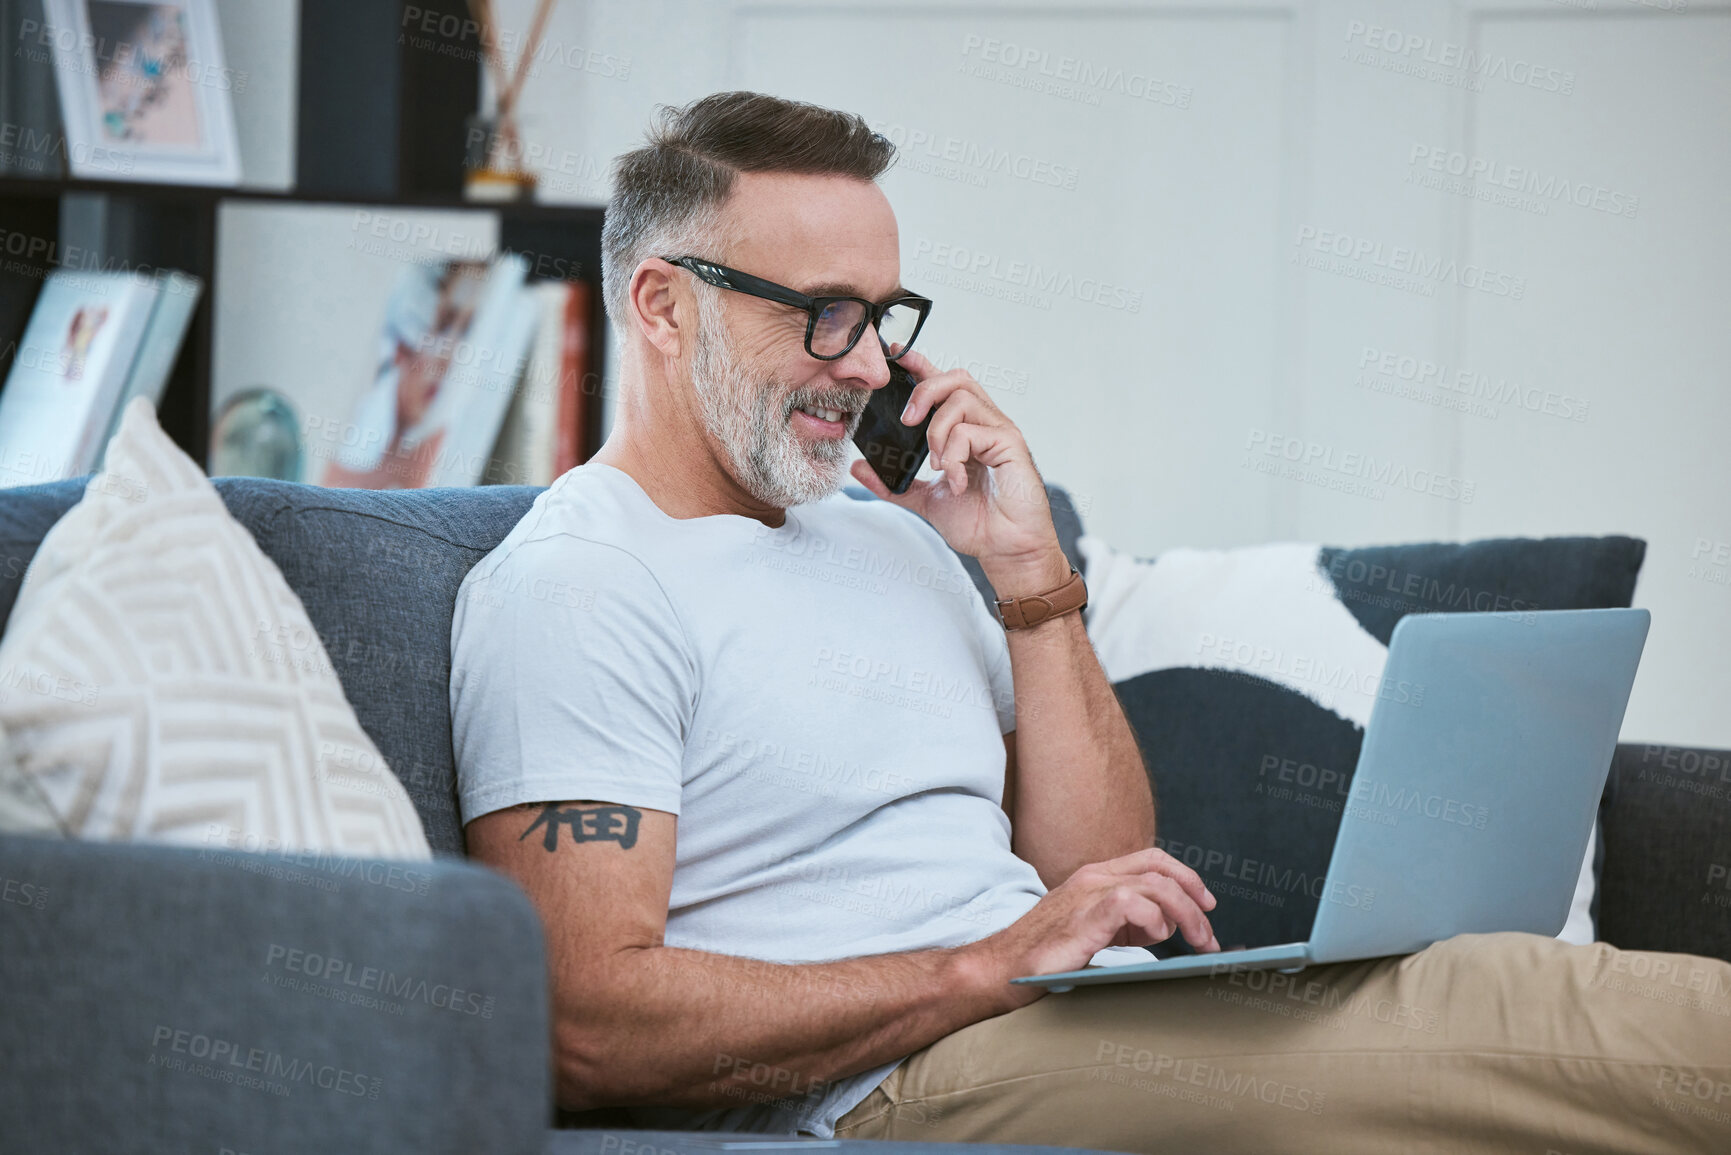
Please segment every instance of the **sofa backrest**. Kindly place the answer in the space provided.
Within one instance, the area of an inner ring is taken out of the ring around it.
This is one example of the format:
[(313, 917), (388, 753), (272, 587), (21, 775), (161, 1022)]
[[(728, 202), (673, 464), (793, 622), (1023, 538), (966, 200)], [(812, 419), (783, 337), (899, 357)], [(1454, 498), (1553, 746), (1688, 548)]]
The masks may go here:
[[(332, 489), (255, 478), (217, 478), (213, 481), (231, 514), (250, 531), (303, 603), (359, 720), (411, 797), (435, 853), (463, 854), (449, 711), (450, 628), (458, 589), (470, 568), (506, 537), (542, 489), (504, 486), (394, 491)], [(0, 497), (0, 629), (9, 616), (28, 564), (44, 534), (82, 497), (87, 478), (6, 490)], [(1062, 490), (1050, 486), (1064, 549), (1078, 565), (1080, 523)], [(990, 592), (972, 559), (964, 559), (988, 600)], [(871, 499), (856, 487), (850, 496)]]

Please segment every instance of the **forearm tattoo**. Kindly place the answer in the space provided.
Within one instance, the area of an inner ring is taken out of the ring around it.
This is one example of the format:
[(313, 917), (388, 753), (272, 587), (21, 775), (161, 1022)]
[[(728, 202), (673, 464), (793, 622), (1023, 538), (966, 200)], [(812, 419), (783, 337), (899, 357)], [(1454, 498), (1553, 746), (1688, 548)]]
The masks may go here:
[(543, 845), (546, 852), (557, 850), (559, 829), (563, 826), (570, 830), (573, 842), (604, 841), (616, 842), (627, 851), (636, 844), (641, 811), (631, 807), (620, 805), (603, 805), (581, 808), (576, 805), (561, 806), (557, 803), (546, 803), (538, 816), (519, 838), (520, 842), (536, 830), (544, 828)]

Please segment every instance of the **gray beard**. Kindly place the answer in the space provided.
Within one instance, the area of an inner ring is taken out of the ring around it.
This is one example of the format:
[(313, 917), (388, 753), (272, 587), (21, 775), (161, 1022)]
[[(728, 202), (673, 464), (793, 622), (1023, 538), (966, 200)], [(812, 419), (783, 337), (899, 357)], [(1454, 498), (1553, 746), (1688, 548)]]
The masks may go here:
[[(690, 372), (704, 425), (725, 452), (732, 477), (757, 501), (782, 509), (824, 498), (840, 489), (850, 459), (851, 439), (869, 391), (864, 389), (795, 390), (772, 378), (755, 385), (753, 369), (736, 354), (717, 303), (700, 296), (698, 329)], [(806, 443), (794, 432), (790, 419), (793, 409), (806, 405), (854, 411), (847, 437)]]

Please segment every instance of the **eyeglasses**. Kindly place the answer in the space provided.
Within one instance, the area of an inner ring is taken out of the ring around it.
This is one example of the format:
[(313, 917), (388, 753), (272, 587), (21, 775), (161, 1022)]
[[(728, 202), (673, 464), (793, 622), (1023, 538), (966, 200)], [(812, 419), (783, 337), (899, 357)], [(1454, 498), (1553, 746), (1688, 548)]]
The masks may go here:
[(752, 275), (694, 257), (662, 258), (693, 273), (708, 284), (787, 305), (808, 313), (804, 347), (811, 356), (822, 361), (842, 358), (853, 348), (869, 324), (875, 326), (886, 360), (895, 360), (908, 351), (920, 331), (933, 302), (913, 293), (879, 304), (849, 296), (811, 296)]

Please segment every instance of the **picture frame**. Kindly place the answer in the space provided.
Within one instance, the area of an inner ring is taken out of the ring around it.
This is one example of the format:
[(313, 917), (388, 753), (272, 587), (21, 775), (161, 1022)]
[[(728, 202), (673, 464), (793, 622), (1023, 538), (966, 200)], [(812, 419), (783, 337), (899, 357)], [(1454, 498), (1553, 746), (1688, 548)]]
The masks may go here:
[(231, 186), (238, 184), (241, 172), (231, 93), (244, 88), (244, 77), (227, 68), (214, 0), (44, 0), (45, 25), (40, 34), (49, 41), (65, 127), (67, 165), (74, 178)]
[(337, 431), (336, 444), (315, 448), (314, 456), (327, 458), (318, 484), (345, 488), (406, 489), (517, 480), (495, 475), (500, 465), (491, 455), (522, 373), (540, 316), (525, 286), (529, 262), (520, 254), (504, 253), (488, 258), (412, 263), (403, 269), (387, 302), (372, 382), (352, 401), (351, 420)]

